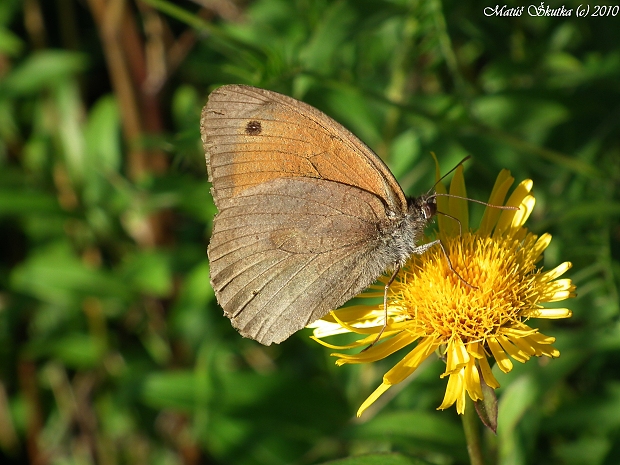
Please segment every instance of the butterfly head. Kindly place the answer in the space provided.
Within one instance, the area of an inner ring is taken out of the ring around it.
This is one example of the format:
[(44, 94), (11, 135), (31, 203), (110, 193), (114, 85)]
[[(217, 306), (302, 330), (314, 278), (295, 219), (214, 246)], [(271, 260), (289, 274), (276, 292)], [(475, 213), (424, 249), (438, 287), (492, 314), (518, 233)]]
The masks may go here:
[(437, 212), (436, 195), (434, 194), (424, 194), (417, 197), (408, 199), (408, 210), (409, 214), (419, 217), (427, 222), (431, 220), (433, 216), (435, 216)]

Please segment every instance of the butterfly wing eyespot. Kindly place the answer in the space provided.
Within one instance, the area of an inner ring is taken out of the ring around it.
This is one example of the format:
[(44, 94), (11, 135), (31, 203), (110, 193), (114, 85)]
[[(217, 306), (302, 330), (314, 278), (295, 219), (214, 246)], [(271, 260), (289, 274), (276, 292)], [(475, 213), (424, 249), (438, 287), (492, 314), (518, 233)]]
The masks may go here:
[(259, 135), (262, 131), (262, 125), (260, 121), (252, 120), (247, 123), (246, 126), (245, 130), (246, 134), (251, 135)]

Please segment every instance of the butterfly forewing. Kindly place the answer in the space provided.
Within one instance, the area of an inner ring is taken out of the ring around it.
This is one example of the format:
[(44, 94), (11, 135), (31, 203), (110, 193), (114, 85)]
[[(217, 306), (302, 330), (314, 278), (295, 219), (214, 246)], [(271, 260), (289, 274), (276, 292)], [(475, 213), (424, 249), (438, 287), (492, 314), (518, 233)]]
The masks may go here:
[(384, 200), (387, 206), (394, 211), (407, 211), (406, 199), (399, 185), (385, 164), (364, 144), (341, 125), (309, 105), (278, 93), (247, 86), (231, 85), (221, 87), (211, 94), (202, 114), (201, 129), (210, 180), (212, 181), (216, 203), (224, 198), (234, 196), (245, 189), (275, 178), (299, 176), (330, 180), (357, 187), (375, 194)]

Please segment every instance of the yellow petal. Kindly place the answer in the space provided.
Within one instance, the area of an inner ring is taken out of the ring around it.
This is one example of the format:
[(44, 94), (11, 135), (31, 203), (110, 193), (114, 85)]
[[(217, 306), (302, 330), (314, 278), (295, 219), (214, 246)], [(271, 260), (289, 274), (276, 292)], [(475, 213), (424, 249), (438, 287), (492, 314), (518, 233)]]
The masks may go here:
[[(340, 366), (344, 364), (367, 363), (377, 361), (382, 359), (414, 342), (418, 337), (408, 332), (400, 332), (384, 342), (375, 344), (369, 349), (357, 354), (345, 354), (337, 353), (331, 355), (339, 357), (336, 363)], [(371, 335), (365, 340), (370, 339), (362, 345), (371, 344), (376, 337)]]
[(503, 349), (514, 359), (524, 364), (530, 357), (524, 352), (520, 350), (506, 337), (502, 335), (498, 335), (496, 339), (500, 344)]
[[(437, 220), (439, 231), (446, 231), (450, 229), (455, 221), (443, 215), (437, 215)], [(436, 198), (437, 204), (437, 211), (442, 212), (449, 212), (449, 205), (448, 198), (442, 195)], [(435, 187), (435, 192), (438, 194), (446, 194), (447, 192), (444, 185), (442, 183), (438, 183)], [(441, 177), (441, 174), (438, 161), (434, 154), (432, 154), (434, 158), (436, 166), (436, 182), (438, 182)]]
[[(514, 183), (514, 178), (510, 175), (510, 171), (504, 169), (500, 173), (497, 178), (491, 194), (488, 201), (489, 204), (498, 206), (502, 206), (506, 195), (510, 186)], [(482, 218), (478, 234), (485, 237), (490, 235), (502, 211), (501, 209), (490, 206), (487, 206), (485, 210)]]
[(574, 286), (570, 279), (559, 279), (549, 284), (541, 297), (541, 302), (554, 302), (564, 300), (575, 296), (574, 292)]
[(566, 308), (542, 308), (538, 309), (534, 309), (525, 311), (520, 314), (525, 317), (534, 318), (559, 319), (564, 318), (568, 318), (572, 316), (572, 311)]
[[(536, 351), (536, 355), (540, 356), (544, 355), (552, 358), (556, 358), (560, 356), (559, 350), (548, 344), (544, 343), (540, 343), (532, 336), (528, 336), (528, 341)], [(554, 339), (553, 337), (549, 339)]]
[(488, 345), (496, 361), (499, 368), (502, 372), (507, 373), (511, 371), (513, 366), (512, 362), (510, 360), (500, 345), (495, 339), (492, 338), (487, 340)]
[(472, 358), (471, 362), (466, 365), (464, 369), (465, 371), (465, 378), (464, 376), (465, 387), (470, 397), (474, 402), (483, 398), (482, 388), (481, 387), (479, 373), (474, 360)]
[[(528, 196), (533, 184), (532, 180), (523, 180), (513, 192), (506, 203), (507, 206), (520, 207), (524, 199)], [(515, 215), (515, 210), (503, 210), (498, 221), (495, 229), (493, 233), (493, 237), (496, 238), (501, 236), (511, 227), (513, 219)], [(523, 207), (527, 209), (527, 206)]]
[(519, 207), (519, 210), (515, 211), (512, 220), (511, 225), (511, 229), (515, 232), (523, 226), (531, 214), (534, 208), (535, 204), (535, 198), (531, 195), (527, 195), (522, 201)]
[(396, 384), (402, 381), (420, 365), (429, 355), (433, 353), (439, 344), (434, 342), (433, 338), (427, 338), (423, 340), (398, 363), (384, 375), (384, 380), (388, 381), (392, 384)]
[(450, 375), (448, 381), (445, 394), (442, 403), (438, 408), (442, 410), (451, 406), (461, 398), (463, 398), (463, 404), (459, 412), (459, 404), (457, 404), (457, 413), (462, 414), (464, 410), (464, 398), (465, 392), (463, 384), (463, 369)]
[(525, 360), (528, 360), (532, 356), (536, 355), (536, 351), (528, 341), (525, 337), (508, 337), (509, 341), (511, 342), (518, 348), (520, 352), (526, 354)]
[[(335, 311), (331, 311), (321, 319), (306, 326), (310, 328), (316, 328), (321, 326), (321, 322), (338, 323), (338, 321), (347, 321), (345, 322), (376, 320), (384, 315), (383, 307), (381, 305), (381, 309), (370, 307), (367, 305), (352, 305), (338, 309)], [(381, 290), (380, 297), (383, 297), (383, 286), (381, 286)], [(363, 296), (368, 295), (365, 292)]]
[(360, 417), (365, 410), (373, 403), (385, 392), (392, 386), (388, 384), (382, 383), (362, 404), (359, 408), (357, 412), (357, 417)]
[(509, 327), (504, 328), (502, 331), (503, 334), (510, 338), (518, 338), (528, 336), (539, 331), (530, 327), (522, 323), (513, 323), (513, 325)]
[[(383, 327), (383, 322), (380, 326), (375, 323), (373, 326), (364, 328), (352, 325), (350, 321), (343, 321), (337, 313), (332, 311), (331, 314), (332, 318), (339, 324), (341, 325), (350, 332), (361, 334), (376, 334), (377, 332), (376, 330), (377, 326)], [(385, 315), (385, 312), (382, 313)]]
[[(446, 234), (462, 234), (462, 232), (469, 230), (469, 220), (467, 200), (454, 197), (449, 197), (449, 209), (448, 213), (459, 221), (452, 220), (453, 224), (453, 228), (448, 231), (442, 231)], [(463, 166), (459, 165), (450, 184), (450, 194), (456, 196), (467, 197), (467, 194), (463, 174)]]
[(499, 383), (494, 376), (491, 369), (486, 357), (485, 357), (478, 360), (479, 365), (481, 373), (485, 383), (491, 388), (496, 389), (500, 387)]
[(538, 259), (538, 258), (546, 249), (551, 241), (552, 237), (550, 234), (546, 233), (539, 237), (534, 245), (531, 250), (530, 255), (535, 263)]
[(547, 336), (539, 332), (537, 332), (527, 337), (531, 340), (537, 343), (545, 345), (551, 344), (555, 342), (555, 338), (550, 336)]
[(552, 270), (546, 272), (542, 275), (546, 281), (551, 281), (557, 278), (562, 275), (573, 266), (571, 262), (564, 262)]
[(445, 372), (442, 377), (446, 375), (454, 372), (458, 370), (467, 363), (471, 359), (464, 344), (460, 339), (453, 339), (448, 343), (447, 354), (447, 360)]

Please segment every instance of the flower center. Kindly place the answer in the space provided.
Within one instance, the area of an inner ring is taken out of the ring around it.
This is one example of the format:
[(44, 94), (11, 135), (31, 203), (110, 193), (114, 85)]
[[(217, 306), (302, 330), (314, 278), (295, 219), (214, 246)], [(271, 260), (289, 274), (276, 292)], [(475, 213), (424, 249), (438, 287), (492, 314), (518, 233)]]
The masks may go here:
[(440, 247), (435, 247), (423, 256), (413, 256), (398, 281), (391, 286), (390, 305), (406, 313), (406, 318), (412, 325), (408, 325), (410, 330), (432, 336), (445, 343), (451, 338), (458, 337), (465, 343), (484, 340), (498, 335), (500, 328), (522, 320), (521, 312), (536, 306), (540, 296), (532, 292), (531, 284), (537, 273), (534, 261), (529, 259), (524, 242), (535, 241), (535, 236), (529, 235), (523, 240), (480, 237), (467, 232), (461, 236), (442, 238), (445, 248), (454, 269), (463, 279), (450, 269), (449, 263)]

